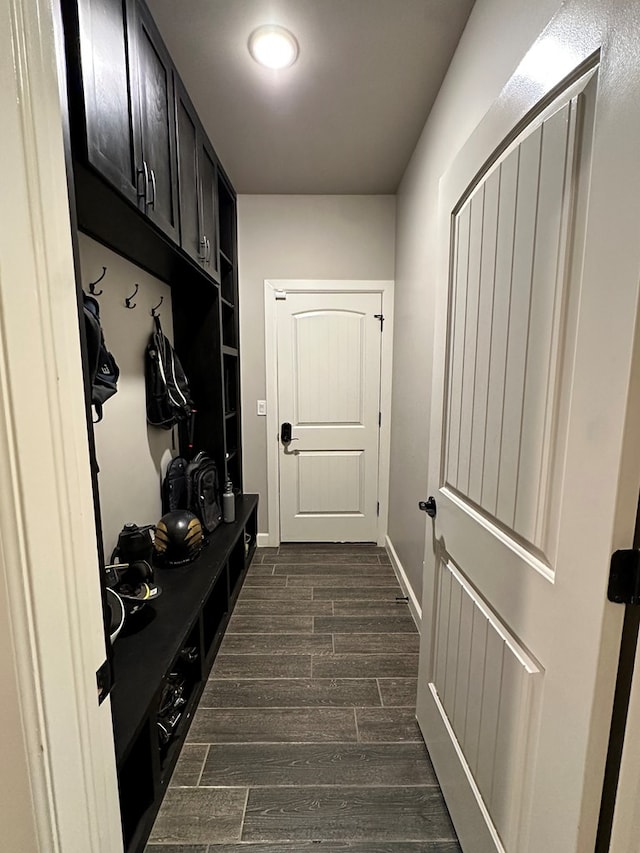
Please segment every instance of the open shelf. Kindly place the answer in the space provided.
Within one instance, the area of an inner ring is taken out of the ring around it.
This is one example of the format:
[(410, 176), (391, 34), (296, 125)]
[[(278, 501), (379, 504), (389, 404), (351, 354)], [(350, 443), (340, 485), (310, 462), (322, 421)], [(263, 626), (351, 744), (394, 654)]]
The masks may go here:
[(222, 252), (220, 254), (220, 271), (221, 289), (222, 297), (230, 306), (236, 306), (236, 275), (234, 263)]
[(232, 348), (237, 351), (238, 340), (237, 337), (237, 331), (236, 314), (235, 309), (223, 300), (221, 305), (222, 315), (222, 334), (224, 346)]

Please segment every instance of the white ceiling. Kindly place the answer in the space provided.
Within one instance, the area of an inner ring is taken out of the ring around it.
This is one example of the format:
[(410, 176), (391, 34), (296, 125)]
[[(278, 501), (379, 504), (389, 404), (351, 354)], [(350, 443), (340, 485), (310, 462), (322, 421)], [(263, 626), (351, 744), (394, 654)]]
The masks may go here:
[[(186, 0), (146, 0), (208, 134), (238, 193), (252, 194), (382, 194), (395, 192), (435, 97), (474, 0)], [(298, 63), (283, 71), (270, 71), (254, 63), (247, 50), (248, 37), (255, 27), (269, 22), (283, 25), (293, 32), (301, 46)]]

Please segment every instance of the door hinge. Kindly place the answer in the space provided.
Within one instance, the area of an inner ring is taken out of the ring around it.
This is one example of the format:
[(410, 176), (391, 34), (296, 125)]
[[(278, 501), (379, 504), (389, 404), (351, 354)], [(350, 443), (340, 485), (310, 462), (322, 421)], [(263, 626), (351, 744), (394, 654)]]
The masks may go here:
[(379, 424), (379, 428), (381, 427), (382, 419), (382, 414), (383, 413), (379, 412), (379, 418), (378, 422)]
[(608, 600), (616, 603), (634, 605), (640, 604), (640, 550), (634, 549), (623, 549), (615, 552), (611, 559), (609, 580), (607, 594)]
[(380, 327), (381, 333), (383, 330), (384, 318), (384, 314), (374, 314), (374, 317), (380, 321)]
[(274, 291), (276, 300), (286, 300), (287, 298), (287, 292), (284, 290), (276, 290), (277, 291)]
[(379, 518), (380, 512), (380, 504), (378, 500), (377, 505), (377, 515)]

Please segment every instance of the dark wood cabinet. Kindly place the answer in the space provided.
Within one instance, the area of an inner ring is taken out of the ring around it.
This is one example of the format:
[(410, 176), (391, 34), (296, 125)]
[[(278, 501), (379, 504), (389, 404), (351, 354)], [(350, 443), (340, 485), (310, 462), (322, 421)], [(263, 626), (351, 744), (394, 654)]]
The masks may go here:
[(177, 172), (173, 72), (171, 60), (145, 6), (135, 0), (77, 0), (62, 0), (67, 24), (67, 56), (70, 67), (70, 103), (73, 111), (71, 125), (75, 152), (82, 151), (85, 159), (94, 169), (173, 240), (178, 242)]
[(203, 270), (215, 280), (219, 280), (217, 172), (216, 157), (199, 122), (195, 110), (176, 74), (175, 95), (179, 177), (180, 222), (180, 241), (182, 249), (199, 264)]
[(198, 148), (200, 171), (200, 187), (202, 232), (206, 242), (206, 252), (204, 262), (204, 268), (207, 273), (217, 280), (219, 267), (218, 260), (218, 227), (217, 216), (218, 212), (217, 191), (217, 171), (215, 156), (205, 139), (203, 138)]
[(135, 135), (139, 141), (139, 156), (137, 160), (137, 178), (141, 187), (140, 202), (143, 210), (155, 224), (174, 240), (178, 242), (177, 169), (175, 146), (175, 117), (173, 83), (173, 67), (169, 56), (146, 8), (140, 3), (135, 3), (134, 26), (129, 28), (129, 49), (131, 60), (131, 87), (137, 98), (132, 99), (133, 106), (132, 117)]
[(72, 59), (70, 66), (70, 101), (73, 108), (72, 121), (75, 148), (84, 147), (87, 161), (133, 204), (138, 204), (138, 184), (136, 179), (137, 147), (133, 121), (133, 107), (131, 99), (129, 58), (133, 6), (129, 0), (80, 0), (77, 5), (71, 0), (63, 4), (69, 28), (74, 37), (66, 42)]
[[(236, 493), (236, 523), (219, 525), (194, 565), (158, 572), (163, 597), (146, 606), (148, 623), (142, 620), (114, 643), (112, 708), (124, 838), (127, 853), (142, 851), (257, 543), (257, 496), (242, 494), (240, 378), (237, 277), (236, 196), (180, 80), (143, 0), (62, 0), (69, 95), (75, 217), (79, 228), (171, 286), (174, 346), (189, 378), (196, 414), (192, 445), (187, 430), (181, 431), (179, 453), (188, 457), (203, 449), (215, 459), (221, 481), (230, 476)], [(170, 733), (157, 724), (163, 691), (176, 672), (184, 684), (185, 703)], [(93, 445), (91, 418), (87, 415), (91, 449)]]
[(197, 153), (200, 133), (196, 115), (180, 83), (177, 79), (175, 92), (177, 137), (179, 196), (180, 220), (180, 243), (183, 250), (197, 263), (202, 264), (205, 256), (205, 246), (200, 229), (200, 207), (198, 189), (198, 158)]

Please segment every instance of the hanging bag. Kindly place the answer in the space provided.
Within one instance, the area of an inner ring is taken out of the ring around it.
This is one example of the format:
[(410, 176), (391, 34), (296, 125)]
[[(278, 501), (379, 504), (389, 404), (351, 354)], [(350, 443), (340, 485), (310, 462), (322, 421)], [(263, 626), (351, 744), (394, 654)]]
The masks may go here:
[(193, 409), (187, 378), (171, 344), (162, 331), (159, 317), (154, 315), (154, 329), (145, 352), (145, 379), (147, 420), (150, 425), (163, 429), (170, 429), (176, 424), (187, 420), (192, 417)]
[(103, 403), (117, 392), (117, 383), (119, 375), (119, 369), (114, 357), (106, 346), (100, 319), (99, 303), (95, 298), (83, 292), (83, 311), (84, 315), (88, 358), (89, 380), (91, 387), (91, 401), (95, 408), (98, 423), (103, 419)]

